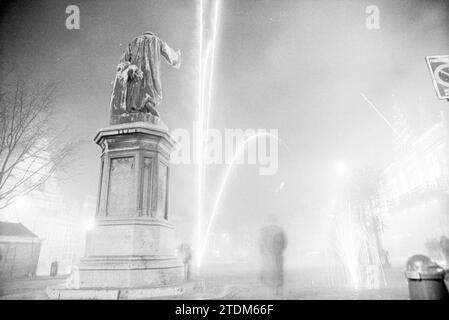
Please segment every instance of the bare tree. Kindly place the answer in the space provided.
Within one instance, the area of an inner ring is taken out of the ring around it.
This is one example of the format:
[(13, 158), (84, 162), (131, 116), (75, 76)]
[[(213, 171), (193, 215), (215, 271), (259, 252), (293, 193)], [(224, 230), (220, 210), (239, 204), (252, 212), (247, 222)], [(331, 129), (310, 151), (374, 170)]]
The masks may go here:
[(76, 144), (63, 139), (61, 133), (57, 128), (54, 105), (56, 88), (55, 84), (48, 83), (29, 86), (23, 81), (17, 80), (11, 83), (2, 83), (0, 91), (0, 209), (7, 207), (18, 197), (29, 193), (42, 185), (49, 179), (54, 176), (55, 170), (61, 166), (68, 155), (72, 153)]

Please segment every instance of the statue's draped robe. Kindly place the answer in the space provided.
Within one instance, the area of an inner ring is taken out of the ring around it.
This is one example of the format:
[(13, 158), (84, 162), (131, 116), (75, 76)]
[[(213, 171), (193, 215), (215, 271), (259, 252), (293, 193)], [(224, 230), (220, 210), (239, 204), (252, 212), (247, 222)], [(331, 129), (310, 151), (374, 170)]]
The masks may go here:
[(127, 50), (123, 53), (118, 66), (111, 99), (111, 111), (113, 115), (118, 115), (135, 111), (148, 112), (148, 107), (155, 107), (162, 101), (162, 92), (160, 76), (160, 66), (161, 56), (165, 58), (167, 62), (175, 68), (179, 68), (180, 64), (180, 53), (172, 49), (163, 41), (155, 35), (150, 33), (146, 33), (137, 37), (129, 43)]
[(274, 225), (270, 225), (261, 230), (259, 242), (260, 250), (262, 257), (262, 262), (260, 278), (263, 283), (269, 286), (279, 286), (283, 285), (283, 252), (287, 245), (287, 239), (281, 227)]

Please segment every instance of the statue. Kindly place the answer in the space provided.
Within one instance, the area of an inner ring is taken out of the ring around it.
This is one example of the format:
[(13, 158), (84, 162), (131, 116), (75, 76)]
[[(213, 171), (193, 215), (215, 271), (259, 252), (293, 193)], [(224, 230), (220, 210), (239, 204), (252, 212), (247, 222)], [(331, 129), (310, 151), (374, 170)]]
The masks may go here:
[(178, 295), (201, 288), (201, 283), (190, 280), (188, 285), (184, 279), (184, 274), (189, 275), (188, 265), (183, 265), (191, 260), (186, 253), (184, 262), (175, 256), (175, 228), (168, 207), (170, 167), (170, 155), (174, 148), (176, 141), (172, 138), (168, 129), (159, 117), (156, 107), (162, 100), (159, 68), (162, 55), (173, 66), (178, 68), (180, 64), (180, 51), (175, 51), (151, 32), (146, 32), (131, 41), (121, 58), (117, 70), (111, 100), (111, 126), (99, 129), (94, 139), (95, 143), (101, 147), (101, 166), (95, 220), (96, 227), (86, 234), (86, 244), (84, 256), (64, 286), (57, 286), (47, 291), (50, 298), (55, 299), (143, 299)]
[(178, 69), (181, 62), (181, 52), (174, 50), (152, 32), (146, 31), (141, 35), (132, 40), (123, 54), (118, 65), (111, 99), (111, 123), (114, 124), (118, 123), (140, 121), (150, 119), (154, 117), (159, 117), (159, 113), (155, 107), (162, 101), (162, 92), (160, 76), (160, 64), (162, 55), (170, 65)]

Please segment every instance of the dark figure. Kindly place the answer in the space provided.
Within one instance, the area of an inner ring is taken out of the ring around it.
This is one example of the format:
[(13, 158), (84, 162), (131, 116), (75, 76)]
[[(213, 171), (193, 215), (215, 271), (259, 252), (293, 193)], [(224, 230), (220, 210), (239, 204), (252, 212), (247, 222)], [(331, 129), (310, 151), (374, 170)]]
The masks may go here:
[(391, 268), (391, 264), (389, 252), (388, 250), (383, 250), (383, 257), (382, 266), (385, 268)]
[(53, 261), (51, 264), (50, 272), (50, 276), (57, 276), (58, 274), (58, 263), (57, 261)]
[(272, 219), (272, 224), (263, 228), (260, 233), (260, 240), (259, 245), (262, 258), (262, 262), (260, 278), (261, 282), (274, 291), (275, 295), (278, 295), (282, 293), (284, 273), (283, 266), (283, 252), (287, 246), (287, 238), (282, 228), (275, 224), (275, 218)]
[(449, 238), (445, 236), (441, 236), (440, 241), (440, 245), (441, 253), (445, 262), (446, 269), (447, 268), (449, 268)]
[(191, 248), (187, 243), (182, 243), (179, 247), (178, 251), (181, 257), (182, 261), (184, 265), (184, 279), (186, 280), (190, 280), (191, 274), (191, 261), (192, 257)]

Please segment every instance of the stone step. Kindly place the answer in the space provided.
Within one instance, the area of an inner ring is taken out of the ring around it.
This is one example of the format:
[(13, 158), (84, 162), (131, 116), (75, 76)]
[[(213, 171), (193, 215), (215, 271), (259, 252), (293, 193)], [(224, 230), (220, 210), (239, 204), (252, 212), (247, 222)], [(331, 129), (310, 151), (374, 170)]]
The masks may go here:
[(174, 285), (154, 287), (124, 288), (88, 288), (78, 289), (68, 288), (64, 285), (61, 285), (47, 288), (47, 294), (50, 299), (59, 300), (124, 300), (128, 299), (133, 300), (144, 299), (161, 298), (163, 297), (168, 298), (180, 296), (198, 294), (204, 289), (204, 285), (203, 281), (197, 281), (194, 280)]

